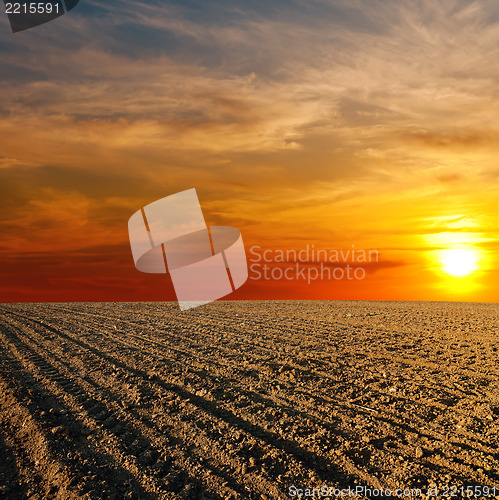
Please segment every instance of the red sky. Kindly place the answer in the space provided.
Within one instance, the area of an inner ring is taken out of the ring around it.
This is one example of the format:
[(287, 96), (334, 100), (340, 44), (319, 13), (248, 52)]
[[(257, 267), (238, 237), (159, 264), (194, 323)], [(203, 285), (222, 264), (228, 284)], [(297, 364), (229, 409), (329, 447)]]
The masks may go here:
[[(307, 9), (291, 3), (275, 3), (281, 7), (218, 4), (203, 8), (193, 4), (129, 2), (121, 7), (80, 5), (70, 14), (26, 32), (11, 34), (6, 18), (0, 26), (0, 301), (111, 301), (174, 300), (172, 282), (163, 275), (140, 274), (133, 265), (127, 233), (128, 217), (146, 204), (179, 191), (196, 187), (207, 225), (230, 225), (240, 229), (249, 258), (251, 248), (298, 251), (312, 245), (321, 249), (376, 249), (379, 261), (366, 264), (363, 280), (250, 280), (229, 298), (278, 299), (464, 300), (498, 302), (498, 199), (499, 115), (497, 50), (499, 9), (492, 2), (397, 2), (337, 2), (334, 6), (317, 3)], [(458, 278), (442, 271), (450, 249), (468, 249), (476, 262), (475, 272)]]

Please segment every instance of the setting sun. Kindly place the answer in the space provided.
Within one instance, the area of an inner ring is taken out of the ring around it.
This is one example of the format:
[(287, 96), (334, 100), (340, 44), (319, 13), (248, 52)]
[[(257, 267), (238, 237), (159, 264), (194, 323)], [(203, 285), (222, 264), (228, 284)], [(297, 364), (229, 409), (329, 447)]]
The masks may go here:
[(442, 270), (448, 274), (459, 277), (467, 275), (477, 270), (477, 253), (475, 250), (467, 249), (450, 249), (442, 251), (441, 257)]

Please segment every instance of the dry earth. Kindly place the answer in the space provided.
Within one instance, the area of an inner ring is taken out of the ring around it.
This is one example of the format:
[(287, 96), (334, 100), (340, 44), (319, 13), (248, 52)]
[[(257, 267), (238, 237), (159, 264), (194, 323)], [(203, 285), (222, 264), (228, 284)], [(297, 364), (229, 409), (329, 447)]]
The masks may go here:
[[(439, 499), (447, 486), (490, 486), (488, 498), (499, 498), (499, 305), (491, 304), (287, 301), (283, 302), (217, 302), (182, 314), (174, 303), (0, 304), (0, 498), (177, 499), (253, 499), (290, 498), (290, 486), (304, 488), (362, 486), (380, 489), (440, 487)], [(369, 492), (358, 497), (386, 498)]]

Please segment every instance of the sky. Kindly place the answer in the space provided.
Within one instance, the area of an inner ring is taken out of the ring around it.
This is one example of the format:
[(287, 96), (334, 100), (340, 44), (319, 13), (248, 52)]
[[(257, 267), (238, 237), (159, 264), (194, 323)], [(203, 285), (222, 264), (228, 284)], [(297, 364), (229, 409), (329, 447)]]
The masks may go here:
[[(250, 278), (230, 299), (326, 299), (499, 301), (498, 231), (499, 227), (499, 4), (495, 1), (364, 0), (188, 1), (81, 0), (72, 12), (30, 30), (12, 33), (6, 15), (0, 16), (0, 302), (175, 300), (170, 276), (140, 273), (134, 266), (128, 235), (128, 218), (143, 206), (174, 193), (196, 187), (207, 225), (228, 225), (240, 229), (250, 267)], [(348, 257), (325, 267), (361, 269), (355, 279), (340, 278), (282, 279), (278, 269), (319, 269), (309, 250), (375, 250), (376, 260), (355, 263)], [(268, 263), (275, 273), (265, 280), (257, 254), (275, 257), (279, 252), (309, 249), (305, 258)], [(454, 264), (464, 266), (473, 261), (472, 272), (458, 277), (445, 271), (456, 249), (468, 252)]]

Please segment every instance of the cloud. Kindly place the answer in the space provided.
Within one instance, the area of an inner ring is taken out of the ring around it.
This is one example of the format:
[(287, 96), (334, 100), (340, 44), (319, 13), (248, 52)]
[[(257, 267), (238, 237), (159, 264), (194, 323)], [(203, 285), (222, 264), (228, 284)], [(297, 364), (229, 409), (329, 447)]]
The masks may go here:
[[(69, 165), (81, 162), (82, 152), (101, 158), (104, 150), (120, 155), (135, 154), (161, 157), (193, 151), (225, 157), (234, 153), (300, 151), (317, 136), (329, 137), (354, 154), (365, 149), (389, 151), (406, 140), (439, 138), (482, 137), (484, 118), (492, 126), (491, 98), (496, 70), (488, 65), (487, 51), (492, 52), (498, 41), (497, 31), (487, 18), (492, 7), (486, 3), (460, 4), (445, 2), (436, 6), (426, 1), (416, 8), (410, 3), (316, 2), (306, 11), (293, 2), (285, 9), (269, 9), (266, 17), (246, 5), (220, 3), (221, 14), (204, 17), (200, 6), (133, 2), (108, 5), (109, 16), (84, 18), (72, 17), (70, 27), (80, 26), (71, 43), (77, 46), (69, 58), (66, 46), (42, 39), (40, 51), (29, 50), (21, 59), (16, 51), (6, 54), (4, 64), (33, 71), (41, 77), (1, 88), (10, 105), (9, 114), (0, 124), (8, 152), (19, 151), (21, 136), (29, 134), (40, 163), (44, 164), (44, 143), (52, 162)], [(454, 127), (466, 126), (465, 134), (447, 130), (451, 119)], [(98, 36), (105, 29), (116, 36), (119, 43), (110, 43), (108, 35)], [(82, 44), (88, 31), (97, 37), (92, 44)], [(148, 28), (135, 33), (131, 27)], [(325, 175), (321, 168), (315, 177)], [(150, 37), (157, 45), (150, 47)], [(53, 154), (57, 144), (60, 154)]]
[[(499, 7), (494, 1), (445, 0), (441, 2), (338, 0), (255, 2), (162, 2), (114, 1), (103, 3), (89, 0), (61, 19), (15, 37), (10, 33), (0, 34), (1, 63), (0, 155), (0, 201), (4, 251), (27, 250), (31, 244), (40, 252), (71, 251), (107, 244), (112, 238), (126, 242), (126, 219), (139, 207), (172, 192), (196, 186), (213, 221), (244, 228), (251, 241), (356, 240), (382, 247), (418, 249), (418, 238), (430, 231), (428, 221), (435, 217), (472, 212), (486, 213), (495, 195), (490, 185), (497, 177), (497, 79), (496, 48), (499, 42)], [(487, 231), (489, 216), (477, 217), (475, 232)]]

